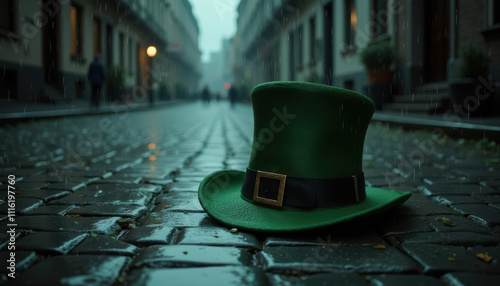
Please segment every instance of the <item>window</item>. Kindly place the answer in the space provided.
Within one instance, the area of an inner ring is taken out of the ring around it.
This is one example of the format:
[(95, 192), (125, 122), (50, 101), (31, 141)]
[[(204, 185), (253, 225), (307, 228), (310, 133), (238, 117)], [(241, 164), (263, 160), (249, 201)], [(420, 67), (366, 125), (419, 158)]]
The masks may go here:
[(111, 67), (114, 62), (113, 56), (114, 36), (113, 26), (108, 23), (107, 25), (106, 23), (106, 36), (105, 47), (106, 59), (106, 63), (107, 67)]
[(289, 34), (289, 80), (293, 81), (295, 76), (295, 70), (294, 57), (295, 53), (294, 42), (294, 34), (292, 30)]
[(303, 65), (303, 27), (301, 24), (298, 29), (296, 40), (297, 42), (297, 48), (298, 46), (296, 58), (297, 59), (296, 66), (299, 69), (301, 69)]
[(82, 55), (81, 26), (82, 28), (81, 21), (81, 8), (72, 3), (71, 8), (71, 17), (70, 15), (71, 21), (70, 19), (71, 25), (71, 51), (73, 55)]
[(345, 19), (344, 23), (345, 29), (345, 38), (344, 36), (345, 43), (345, 47), (350, 49), (354, 48), (355, 44), (354, 40), (355, 36), (355, 31), (357, 23), (357, 15), (355, 5), (355, 0), (345, 0), (344, 3)]
[(387, 33), (387, 0), (372, 0), (371, 4), (370, 17), (370, 29), (373, 37), (375, 37)]
[(492, 25), (499, 24), (500, 24), (500, 0), (493, 0), (493, 10), (492, 8), (493, 15), (492, 19), (493, 21)]
[(99, 54), (101, 53), (101, 33), (100, 28), (101, 30), (101, 24), (99, 19), (95, 18), (94, 17), (93, 24), (93, 49), (94, 57)]
[(315, 45), (316, 37), (316, 22), (314, 17), (311, 17), (309, 21), (309, 25), (310, 29), (309, 28), (310, 36), (309, 46), (310, 52), (310, 63), (313, 64), (315, 63), (316, 57), (316, 43)]
[(124, 35), (125, 34), (121, 33), (119, 35), (119, 64), (122, 69), (124, 69), (125, 61), (125, 55), (124, 50), (125, 46), (124, 39)]
[(0, 29), (4, 32), (13, 32), (14, 30), (14, 9), (13, 0), (4, 0), (2, 4), (2, 9), (0, 9)]
[(132, 51), (133, 47), (133, 42), (132, 37), (129, 37), (128, 44), (128, 62), (129, 74), (133, 74), (132, 62), (133, 60), (133, 55)]

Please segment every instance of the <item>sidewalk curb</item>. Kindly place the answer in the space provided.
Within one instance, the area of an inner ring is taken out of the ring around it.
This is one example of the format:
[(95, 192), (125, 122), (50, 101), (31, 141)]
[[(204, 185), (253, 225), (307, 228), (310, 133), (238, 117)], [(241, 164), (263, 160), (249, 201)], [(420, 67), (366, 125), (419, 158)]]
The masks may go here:
[[(448, 136), (456, 138), (479, 139), (486, 138), (493, 141), (500, 142), (500, 127), (487, 125), (438, 120), (423, 118), (413, 118), (381, 113), (375, 113), (372, 118), (372, 122), (380, 122), (396, 127), (401, 127), (406, 130), (432, 130), (441, 129), (440, 133), (444, 133)], [(0, 124), (14, 123), (38, 119), (45, 119), (72, 116), (85, 115), (90, 115), (109, 114), (123, 112), (126, 110), (131, 111), (137, 111), (152, 110), (184, 103), (192, 101), (189, 100), (182, 100), (178, 101), (157, 102), (152, 105), (148, 103), (141, 104), (134, 107), (126, 104), (109, 105), (98, 108), (82, 108), (36, 111), (20, 113), (6, 113), (0, 114)]]
[(10, 113), (0, 113), (0, 124), (10, 123), (14, 123), (36, 119), (45, 119), (63, 117), (85, 115), (94, 115), (115, 113), (122, 112), (126, 110), (131, 111), (138, 111), (151, 110), (179, 104), (189, 102), (188, 100), (175, 100), (177, 101), (157, 102), (152, 105), (150, 103), (146, 103), (135, 106), (125, 104), (107, 105), (96, 108), (87, 107), (81, 108), (48, 110)]
[(439, 129), (448, 136), (456, 138), (479, 139), (486, 138), (493, 141), (500, 142), (500, 127), (488, 125), (474, 124), (449, 121), (438, 120), (419, 118), (412, 118), (386, 114), (375, 113), (372, 118), (372, 122), (377, 122), (386, 123), (392, 126), (400, 126), (406, 130), (434, 130)]

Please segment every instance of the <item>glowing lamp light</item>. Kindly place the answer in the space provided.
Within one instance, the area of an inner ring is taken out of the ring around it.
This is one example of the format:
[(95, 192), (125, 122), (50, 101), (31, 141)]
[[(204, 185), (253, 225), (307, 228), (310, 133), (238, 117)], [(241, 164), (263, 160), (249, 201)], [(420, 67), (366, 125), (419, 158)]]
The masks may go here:
[(350, 20), (351, 24), (351, 28), (354, 29), (355, 29), (355, 28), (357, 24), (357, 15), (356, 11), (354, 7), (352, 7), (351, 10)]
[(229, 82), (225, 82), (224, 84), (224, 88), (227, 90), (230, 89), (231, 85)]
[(157, 49), (153, 46), (149, 46), (147, 49), (147, 55), (150, 57), (154, 57), (156, 55), (157, 51)]
[(149, 155), (149, 160), (152, 161), (156, 161), (157, 157), (156, 159), (156, 156), (152, 155), (150, 157)]
[(148, 145), (148, 149), (151, 150), (156, 148), (156, 144), (155, 143), (151, 143), (149, 144)]

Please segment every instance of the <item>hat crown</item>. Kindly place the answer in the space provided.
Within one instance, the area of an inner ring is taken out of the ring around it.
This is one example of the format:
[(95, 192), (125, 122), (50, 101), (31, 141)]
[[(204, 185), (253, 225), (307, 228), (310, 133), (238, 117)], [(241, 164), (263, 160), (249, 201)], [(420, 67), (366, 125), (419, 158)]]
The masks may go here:
[(283, 174), (293, 177), (312, 178), (340, 178), (353, 176), (362, 172), (362, 156), (364, 140), (367, 128), (374, 111), (374, 104), (369, 98), (356, 92), (326, 85), (300, 82), (271, 82), (258, 85), (252, 90), (251, 95), (254, 114), (254, 136), (251, 157), (249, 163), (250, 169)]

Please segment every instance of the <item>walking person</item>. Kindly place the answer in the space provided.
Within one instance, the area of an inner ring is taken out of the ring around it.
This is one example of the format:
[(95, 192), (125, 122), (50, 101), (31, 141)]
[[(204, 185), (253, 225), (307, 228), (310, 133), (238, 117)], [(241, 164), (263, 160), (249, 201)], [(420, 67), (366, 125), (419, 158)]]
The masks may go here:
[(233, 86), (231, 86), (228, 92), (229, 99), (231, 104), (231, 108), (232, 106), (233, 108), (238, 100), (239, 95), (237, 89)]
[(105, 76), (103, 65), (100, 59), (100, 55), (96, 54), (92, 63), (89, 68), (87, 77), (92, 87), (91, 102), (91, 106), (99, 107), (101, 91), (103, 82), (104, 82)]
[(205, 86), (202, 91), (201, 95), (203, 103), (205, 104), (209, 104), (211, 98), (211, 94), (209, 90), (208, 85), (205, 85)]

